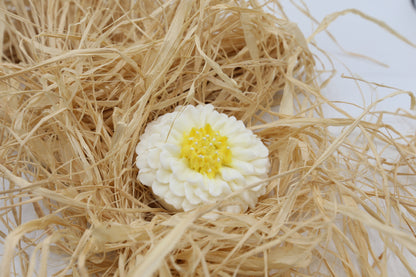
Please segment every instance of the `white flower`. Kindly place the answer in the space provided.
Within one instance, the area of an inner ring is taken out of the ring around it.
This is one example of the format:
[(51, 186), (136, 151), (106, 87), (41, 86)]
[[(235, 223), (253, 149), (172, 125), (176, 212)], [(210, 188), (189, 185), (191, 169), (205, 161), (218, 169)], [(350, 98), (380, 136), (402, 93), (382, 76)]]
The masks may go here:
[[(160, 198), (159, 200), (166, 208), (186, 211), (208, 203), (213, 203), (235, 191), (243, 190), (233, 200), (231, 204), (223, 209), (234, 212), (246, 211), (248, 207), (254, 207), (259, 196), (265, 193), (265, 183), (260, 182), (267, 177), (270, 165), (268, 157), (268, 149), (257, 136), (244, 126), (243, 122), (216, 111), (212, 105), (201, 105), (195, 106), (189, 105), (178, 107), (174, 112), (163, 115), (156, 120), (148, 124), (136, 149), (137, 155), (136, 164), (139, 169), (138, 179), (145, 185), (151, 187), (154, 194)], [(248, 189), (242, 189), (259, 182), (259, 185)]]

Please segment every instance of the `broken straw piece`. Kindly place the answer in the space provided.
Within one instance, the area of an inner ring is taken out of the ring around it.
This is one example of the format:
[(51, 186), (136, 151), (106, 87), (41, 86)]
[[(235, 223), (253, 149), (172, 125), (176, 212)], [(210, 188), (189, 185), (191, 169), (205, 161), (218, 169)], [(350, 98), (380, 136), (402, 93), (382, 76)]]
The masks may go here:
[[(270, 163), (268, 157), (269, 151), (259, 138), (240, 121), (214, 110), (213, 106), (208, 104), (195, 106), (190, 105), (178, 107), (174, 112), (163, 115), (156, 120), (148, 124), (136, 148), (137, 157), (136, 164), (139, 169), (138, 178), (141, 183), (152, 188), (153, 193), (159, 198), (161, 204), (169, 210), (187, 211), (202, 205), (213, 203), (236, 191), (243, 190), (232, 199), (232, 203), (222, 209), (226, 211), (238, 212), (246, 211), (248, 207), (254, 207), (257, 202), (258, 197), (265, 193), (265, 187), (266, 183), (261, 181), (266, 178), (270, 167)], [(260, 185), (244, 189), (244, 188), (258, 183)]]

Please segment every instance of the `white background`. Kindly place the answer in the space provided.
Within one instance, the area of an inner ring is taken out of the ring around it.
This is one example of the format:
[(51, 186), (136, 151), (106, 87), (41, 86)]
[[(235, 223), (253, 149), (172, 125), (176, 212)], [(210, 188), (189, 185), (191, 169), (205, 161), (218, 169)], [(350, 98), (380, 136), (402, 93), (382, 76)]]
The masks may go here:
[[(327, 88), (323, 90), (323, 94), (331, 100), (339, 100), (358, 104), (362, 106), (367, 105), (376, 99), (393, 92), (395, 90), (381, 89), (375, 89), (361, 82), (359, 88), (354, 81), (340, 77), (344, 75), (358, 77), (367, 81), (374, 82), (415, 93), (416, 89), (416, 48), (408, 45), (375, 24), (354, 14), (349, 14), (340, 17), (330, 24), (328, 30), (345, 50), (369, 57), (389, 66), (388, 68), (379, 65), (366, 59), (351, 56), (342, 50), (323, 32), (315, 37), (318, 45), (331, 55), (337, 71), (336, 76)], [(399, 33), (416, 44), (416, 11), (409, 0), (313, 0), (306, 3), (312, 16), (320, 22), (329, 14), (348, 9), (357, 9), (371, 16), (383, 21)], [(307, 38), (318, 26), (292, 6), (289, 0), (281, 1), (290, 20), (297, 24)], [(404, 95), (389, 100), (380, 104), (377, 109), (394, 111), (398, 108), (409, 110), (410, 97)], [(398, 122), (399, 126), (405, 123), (404, 130), (415, 132), (416, 126), (415, 122), (408, 123)], [(361, 111), (349, 106), (347, 107), (352, 115), (358, 115)], [(337, 116), (332, 111), (328, 111), (328, 116)], [(311, 47), (311, 51), (315, 52), (315, 48)]]

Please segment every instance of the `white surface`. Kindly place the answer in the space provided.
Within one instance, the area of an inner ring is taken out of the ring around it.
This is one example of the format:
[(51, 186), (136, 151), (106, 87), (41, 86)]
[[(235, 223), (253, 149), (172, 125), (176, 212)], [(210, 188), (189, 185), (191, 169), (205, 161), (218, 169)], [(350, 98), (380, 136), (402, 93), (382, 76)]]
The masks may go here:
[[(364, 83), (359, 83), (364, 95), (364, 100), (355, 82), (341, 78), (342, 74), (350, 77), (352, 73), (359, 78), (415, 93), (416, 89), (416, 49), (403, 42), (373, 23), (353, 14), (349, 14), (340, 17), (330, 24), (328, 30), (345, 50), (370, 57), (389, 66), (389, 68), (384, 67), (365, 59), (350, 56), (344, 52), (323, 32), (315, 37), (318, 45), (331, 55), (334, 61), (337, 72), (336, 76), (330, 84), (323, 92), (330, 100), (341, 100), (361, 105), (370, 103), (374, 100), (394, 91), (395, 90), (380, 89), (374, 90)], [(326, 0), (314, 0), (307, 3), (310, 12), (318, 21), (322, 21), (326, 15), (339, 11), (349, 9), (357, 9), (371, 16), (383, 21), (399, 33), (416, 44), (416, 11), (412, 6), (410, 0), (352, 0), (348, 1)], [(296, 22), (307, 38), (316, 28), (316, 24), (312, 25), (310, 19), (306, 17), (290, 4), (289, 0), (281, 2), (289, 18)], [(393, 111), (398, 108), (409, 109), (409, 97), (404, 95), (379, 104), (379, 108)], [(349, 106), (349, 111), (356, 116), (361, 111)], [(328, 111), (330, 116), (336, 116), (332, 111)], [(311, 47), (311, 51), (316, 51)], [(415, 124), (412, 129), (416, 129)]]

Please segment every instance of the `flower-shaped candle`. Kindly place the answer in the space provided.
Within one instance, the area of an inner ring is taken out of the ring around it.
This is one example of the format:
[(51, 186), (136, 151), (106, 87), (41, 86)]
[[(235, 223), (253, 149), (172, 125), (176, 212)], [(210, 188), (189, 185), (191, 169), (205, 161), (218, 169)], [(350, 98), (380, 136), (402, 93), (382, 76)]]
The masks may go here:
[[(169, 209), (187, 211), (199, 206), (216, 201), (236, 191), (241, 191), (233, 199), (232, 203), (223, 209), (234, 212), (246, 211), (248, 207), (254, 207), (259, 196), (265, 193), (266, 182), (260, 182), (267, 177), (270, 165), (268, 157), (268, 149), (257, 136), (244, 126), (243, 122), (216, 111), (212, 105), (202, 105), (194, 106), (190, 105), (178, 107), (174, 112), (163, 115), (156, 120), (148, 124), (136, 149), (137, 155), (136, 164), (139, 169), (138, 179), (145, 185), (151, 187), (154, 194), (158, 197), (162, 205)], [(243, 189), (248, 186), (252, 187)]]

